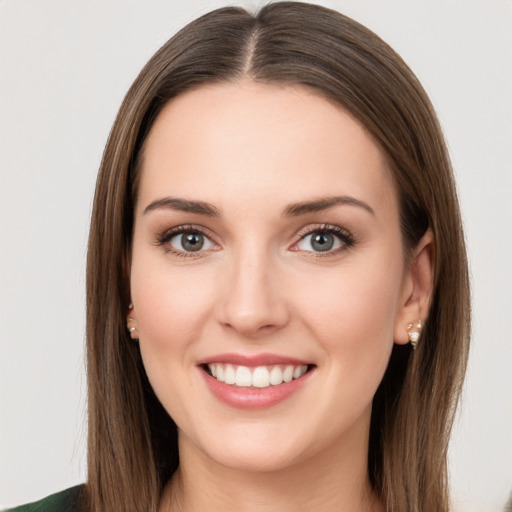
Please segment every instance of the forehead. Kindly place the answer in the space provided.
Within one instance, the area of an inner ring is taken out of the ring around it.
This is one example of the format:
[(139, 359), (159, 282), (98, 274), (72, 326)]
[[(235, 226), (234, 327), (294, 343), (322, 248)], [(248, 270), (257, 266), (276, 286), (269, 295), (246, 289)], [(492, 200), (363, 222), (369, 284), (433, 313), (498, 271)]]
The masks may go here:
[(261, 84), (245, 82), (205, 86), (179, 96), (168, 103), (157, 118), (146, 141), (142, 160), (139, 198), (140, 208), (159, 195), (184, 196), (211, 202), (219, 206), (251, 202), (254, 208), (261, 202), (264, 208), (327, 195), (348, 194), (384, 207), (396, 207), (396, 195), (392, 177), (381, 150), (361, 124), (338, 105), (303, 87)]

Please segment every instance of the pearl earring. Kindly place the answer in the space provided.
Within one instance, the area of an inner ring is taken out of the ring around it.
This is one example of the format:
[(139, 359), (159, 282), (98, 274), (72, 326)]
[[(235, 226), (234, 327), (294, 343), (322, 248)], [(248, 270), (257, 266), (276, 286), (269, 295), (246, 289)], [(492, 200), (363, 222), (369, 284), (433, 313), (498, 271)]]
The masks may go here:
[(408, 324), (407, 329), (408, 337), (410, 342), (413, 349), (416, 349), (418, 341), (420, 337), (423, 325), (420, 319), (415, 321)]
[[(135, 330), (136, 328), (132, 326), (130, 326), (130, 323), (134, 321), (134, 318), (130, 317), (128, 319), (127, 326), (128, 330), (130, 333), (131, 335)], [(133, 304), (131, 303), (130, 302), (129, 308), (131, 309), (133, 308)]]

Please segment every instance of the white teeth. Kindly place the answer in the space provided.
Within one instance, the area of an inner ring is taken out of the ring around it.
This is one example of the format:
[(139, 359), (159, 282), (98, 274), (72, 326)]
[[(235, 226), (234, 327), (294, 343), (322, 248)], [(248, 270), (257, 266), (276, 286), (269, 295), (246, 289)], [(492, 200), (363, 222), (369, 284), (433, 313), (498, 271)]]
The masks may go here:
[(245, 366), (239, 366), (228, 364), (218, 363), (208, 364), (211, 375), (219, 381), (230, 385), (234, 385), (240, 387), (250, 387), (265, 388), (271, 385), (277, 385), (290, 382), (294, 379), (302, 377), (307, 371), (308, 365), (303, 365), (295, 366), (291, 365), (283, 366), (279, 365), (271, 366), (262, 366), (250, 368)]
[(307, 367), (306, 365), (302, 365), (295, 368), (293, 374), (293, 378), (296, 379), (302, 376), (307, 371)]
[(251, 372), (249, 368), (244, 366), (238, 366), (236, 372), (236, 378), (235, 385), (241, 387), (250, 387), (252, 382), (252, 377)]
[(293, 379), (294, 367), (292, 366), (287, 366), (284, 371), (283, 374), (283, 381), (286, 382), (291, 382)]
[(224, 373), (224, 382), (227, 384), (235, 384), (236, 379), (235, 378), (235, 370), (232, 365), (227, 364)]
[(268, 369), (265, 367), (257, 367), (254, 371), (252, 375), (252, 386), (260, 388), (264, 388), (270, 386), (270, 375)]
[(280, 367), (278, 366), (274, 366), (271, 371), (269, 376), (270, 384), (274, 385), (278, 385), (282, 383), (283, 381), (283, 373)]

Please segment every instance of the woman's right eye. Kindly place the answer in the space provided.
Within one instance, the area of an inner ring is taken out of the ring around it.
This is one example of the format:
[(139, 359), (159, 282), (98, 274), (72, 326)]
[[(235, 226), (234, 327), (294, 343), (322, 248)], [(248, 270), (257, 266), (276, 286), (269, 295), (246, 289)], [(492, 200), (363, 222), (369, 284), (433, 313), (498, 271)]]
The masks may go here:
[(181, 252), (194, 253), (213, 249), (215, 245), (207, 236), (200, 232), (196, 231), (185, 231), (172, 236), (167, 243), (172, 247), (173, 250)]
[(177, 256), (184, 257), (189, 257), (202, 254), (207, 251), (218, 249), (218, 245), (213, 242), (210, 237), (205, 234), (202, 230), (194, 226), (179, 226), (161, 234), (157, 239), (157, 245), (162, 246), (166, 252), (172, 253)]

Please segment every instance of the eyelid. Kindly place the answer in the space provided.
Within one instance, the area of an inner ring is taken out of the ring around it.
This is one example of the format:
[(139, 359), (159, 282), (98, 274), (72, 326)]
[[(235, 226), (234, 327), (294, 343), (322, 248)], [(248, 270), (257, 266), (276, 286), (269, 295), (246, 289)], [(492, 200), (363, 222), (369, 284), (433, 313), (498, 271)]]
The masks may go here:
[[(308, 225), (301, 229), (296, 234), (296, 240), (288, 250), (296, 252), (301, 252), (305, 254), (309, 257), (327, 257), (335, 255), (351, 248), (357, 241), (352, 233), (346, 229), (337, 225), (322, 223)], [(162, 231), (157, 234), (155, 244), (161, 246), (168, 252), (180, 257), (189, 258), (197, 258), (205, 256), (210, 252), (219, 250), (221, 246), (216, 240), (216, 236), (208, 229), (200, 225), (192, 224), (183, 224)], [(210, 242), (216, 246), (214, 249), (202, 250), (195, 252), (181, 251), (166, 245), (173, 237), (188, 232), (196, 232), (201, 234), (207, 238)], [(314, 233), (323, 233), (331, 233), (340, 240), (342, 246), (332, 250), (323, 252), (317, 251), (307, 251), (295, 248), (298, 244), (308, 236)]]
[[(297, 239), (290, 248), (291, 251), (301, 252), (309, 257), (327, 257), (332, 256), (351, 248), (356, 242), (354, 235), (346, 229), (336, 225), (331, 224), (319, 223), (306, 226), (297, 232)], [(308, 236), (315, 233), (327, 233), (332, 234), (340, 239), (341, 246), (336, 249), (323, 252), (317, 251), (307, 251), (295, 248), (298, 244)]]
[[(156, 245), (162, 246), (167, 252), (179, 257), (188, 258), (196, 258), (205, 256), (205, 253), (218, 250), (220, 246), (211, 233), (208, 229), (202, 226), (193, 224), (183, 224), (164, 230), (156, 235)], [(202, 251), (192, 252), (177, 250), (167, 244), (174, 237), (188, 232), (194, 232), (199, 233), (208, 239), (217, 248)]]

